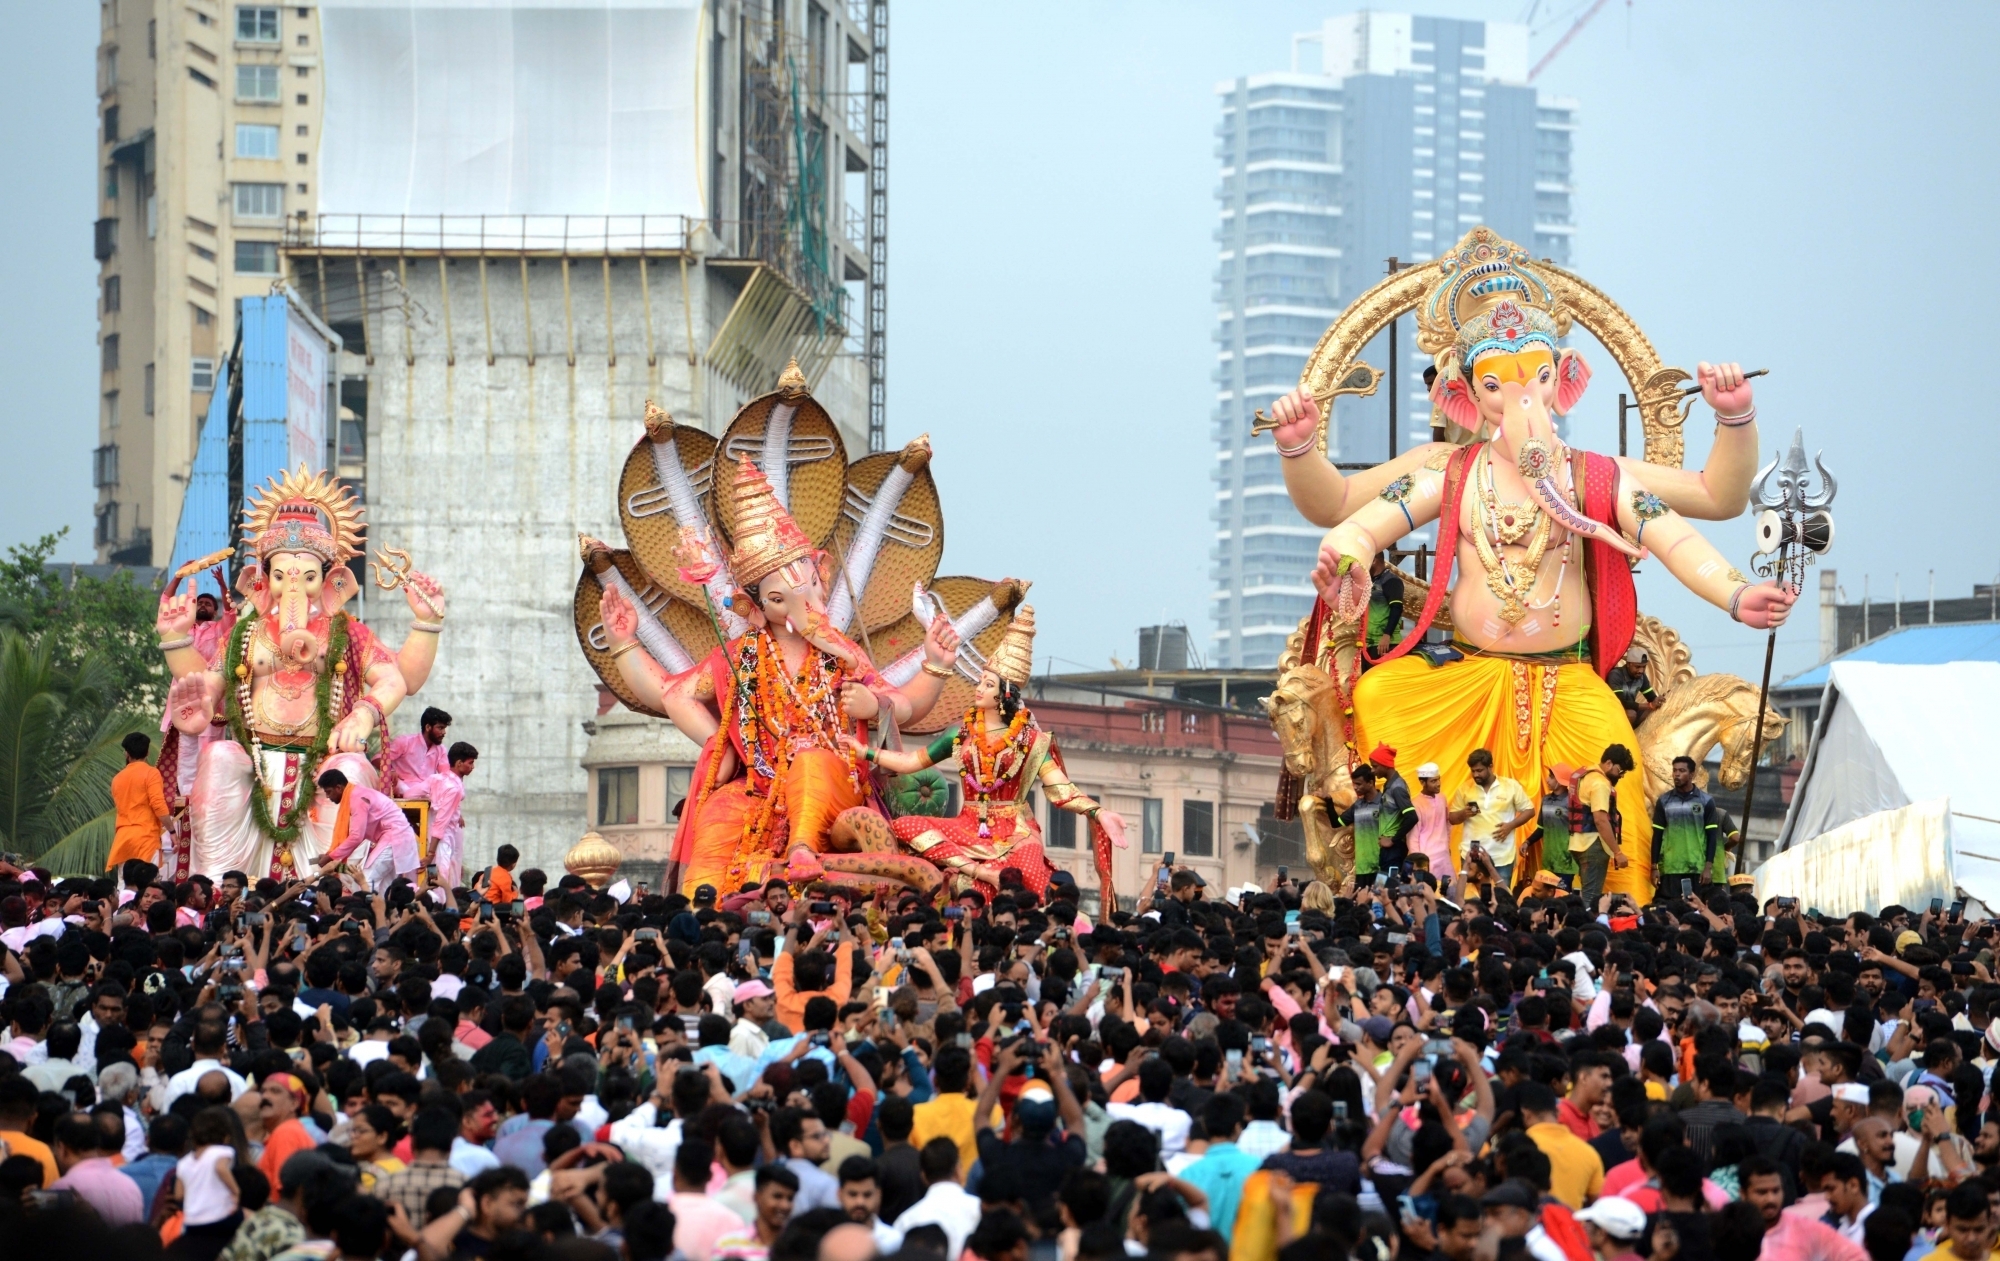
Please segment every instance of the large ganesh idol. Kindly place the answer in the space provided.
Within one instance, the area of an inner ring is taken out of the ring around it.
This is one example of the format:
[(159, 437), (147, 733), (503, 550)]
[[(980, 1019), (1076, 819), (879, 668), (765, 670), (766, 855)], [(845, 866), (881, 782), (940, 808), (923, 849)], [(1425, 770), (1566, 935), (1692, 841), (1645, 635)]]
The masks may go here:
[[(1551, 766), (1595, 767), (1609, 745), (1641, 746), (1605, 677), (1631, 644), (1638, 610), (1631, 563), (1650, 555), (1688, 589), (1749, 627), (1782, 624), (1795, 597), (1774, 583), (1751, 584), (1685, 518), (1725, 519), (1744, 509), (1757, 449), (1751, 388), (1735, 364), (1700, 365), (1698, 385), (1719, 426), (1707, 468), (1700, 474), (1679, 469), (1679, 369), (1658, 369), (1634, 377), (1647, 422), (1649, 461), (1572, 450), (1557, 433), (1556, 419), (1578, 405), (1591, 374), (1580, 353), (1559, 343), (1579, 317), (1625, 360), (1651, 359), (1650, 345), (1603, 294), (1479, 227), (1446, 256), (1363, 294), (1322, 341), (1301, 388), (1274, 405), (1275, 436), (1292, 499), (1307, 519), (1328, 527), (1312, 577), (1322, 597), (1280, 664), (1290, 680), (1275, 700), (1296, 696), (1353, 750), (1392, 747), (1400, 764), (1438, 763), (1449, 795), (1467, 780), (1466, 756), (1477, 747), (1492, 752), (1496, 772), (1538, 793)], [(1435, 355), (1434, 405), (1467, 440), (1427, 444), (1361, 475), (1345, 479), (1324, 457), (1326, 404), (1338, 393), (1372, 393), (1371, 371), (1352, 357), (1376, 325), (1413, 306), (1419, 311), (1419, 346)], [(1435, 522), (1437, 558), (1420, 615), (1392, 648), (1354, 643), (1370, 602), (1369, 559)], [(1617, 784), (1622, 857), (1604, 887), (1649, 899), (1653, 893), (1645, 777), (1634, 773)], [(1422, 642), (1431, 627), (1450, 627), (1449, 645)], [(1329, 764), (1313, 771), (1330, 787), (1346, 768)], [(1323, 801), (1301, 803), (1309, 825)]]
[(670, 873), (687, 891), (708, 883), (727, 893), (777, 874), (802, 887), (855, 893), (981, 887), (992, 893), (1006, 868), (1040, 889), (1053, 871), (1040, 849), (1031, 811), (1016, 803), (1024, 769), (1047, 789), (1040, 748), (1016, 748), (1018, 729), (985, 737), (1007, 745), (1005, 784), (988, 784), (989, 815), (1010, 818), (971, 845), (931, 843), (949, 821), (890, 817), (899, 794), (872, 754), (902, 765), (905, 739), (937, 735), (962, 715), (976, 714), (981, 732), (994, 712), (999, 681), (991, 669), (1028, 584), (936, 575), (943, 548), (943, 518), (927, 438), (848, 462), (840, 433), (793, 364), (773, 392), (747, 402), (719, 438), (677, 423), (655, 406), (620, 475), (619, 511), (629, 550), (584, 538), (575, 612), (581, 648), (607, 688), (636, 712), (665, 717), (703, 746), (674, 836)]
[(347, 562), (362, 553), (361, 509), (348, 489), (301, 466), (256, 493), (245, 514), (245, 540), (252, 557), (238, 576), (245, 607), (212, 659), (197, 646), (195, 595), (165, 595), (156, 625), (172, 677), (167, 709), (181, 747), (197, 749), (189, 807), (191, 872), (219, 879), (229, 869), (282, 879), (311, 876), (331, 841), (338, 808), (315, 787), (320, 773), (332, 768), (373, 789), (380, 778), (369, 755), (387, 736), (389, 715), (425, 682), (434, 664), (444, 613), (443, 589), (427, 575), (393, 570), (413, 613), (412, 634), (393, 652), (343, 608), (359, 589)]

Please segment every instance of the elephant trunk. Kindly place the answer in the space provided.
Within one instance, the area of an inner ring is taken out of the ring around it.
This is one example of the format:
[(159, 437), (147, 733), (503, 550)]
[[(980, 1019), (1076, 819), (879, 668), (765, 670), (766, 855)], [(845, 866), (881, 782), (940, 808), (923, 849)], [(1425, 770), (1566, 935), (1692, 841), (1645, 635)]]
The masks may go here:
[(291, 590), (283, 593), (278, 599), (278, 646), (285, 657), (301, 663), (311, 663), (319, 654), (319, 643), (310, 628), (312, 603), (304, 591)]
[(1535, 436), (1521, 444), (1518, 460), (1519, 469), (1535, 498), (1554, 523), (1583, 538), (1600, 541), (1635, 559), (1642, 556), (1641, 549), (1625, 539), (1615, 526), (1599, 522), (1571, 506), (1555, 479), (1560, 457), (1547, 441)]

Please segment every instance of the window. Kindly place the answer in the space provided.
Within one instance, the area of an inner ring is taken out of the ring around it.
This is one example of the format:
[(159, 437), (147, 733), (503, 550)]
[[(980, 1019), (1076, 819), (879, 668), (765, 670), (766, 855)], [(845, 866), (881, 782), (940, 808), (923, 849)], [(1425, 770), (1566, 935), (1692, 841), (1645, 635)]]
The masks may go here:
[(1215, 850), (1215, 802), (1202, 800), (1183, 800), (1182, 851), (1184, 856), (1213, 857)]
[(143, 377), (143, 414), (150, 416), (155, 414), (155, 364), (149, 363), (145, 365)]
[(96, 448), (93, 453), (93, 486), (97, 488), (114, 487), (118, 484), (119, 474), (118, 447), (113, 443)]
[(236, 38), (239, 42), (276, 43), (280, 41), (279, 10), (275, 7), (253, 6), (238, 6), (236, 10), (237, 21)]
[(308, 95), (305, 93), (298, 93), (295, 97), (295, 103), (300, 106), (306, 106), (308, 103)]
[(1163, 852), (1163, 801), (1156, 798), (1141, 798), (1142, 854), (1159, 854)]
[(297, 124), (295, 127), (295, 135), (302, 137), (309, 135), (309, 126), (306, 124)]
[(115, 500), (99, 506), (96, 513), (94, 532), (94, 544), (98, 546), (107, 546), (116, 542), (118, 538), (119, 506)]
[(205, 357), (196, 357), (191, 360), (191, 389), (196, 392), (212, 392), (215, 384), (215, 362), (213, 358)]
[(115, 201), (119, 194), (118, 168), (116, 163), (106, 165), (103, 197), (107, 200)]
[(207, 88), (214, 89), (217, 85), (215, 80), (201, 71), (190, 67), (189, 73), (192, 80)]
[(277, 243), (267, 241), (240, 241), (235, 242), (235, 270), (237, 274), (256, 275), (275, 275), (279, 272)]
[(308, 162), (308, 156), (305, 152), (300, 152), (295, 155), (295, 163), (299, 165), (306, 165)]
[(114, 105), (106, 108), (103, 115), (103, 140), (108, 143), (116, 142), (119, 138), (119, 107)]
[(112, 256), (117, 249), (117, 226), (118, 220), (114, 217), (96, 219), (94, 226), (94, 257), (101, 262)]
[(305, 66), (297, 66), (295, 69), (295, 77), (300, 78), (308, 78), (310, 75), (310, 68)]
[(103, 337), (101, 347), (101, 371), (112, 372), (119, 368), (119, 338), (117, 334), (109, 334)]
[(678, 820), (678, 809), (690, 792), (693, 770), (692, 766), (667, 766), (665, 770), (665, 798), (666, 810), (663, 817), (668, 820)]
[(1076, 837), (1079, 816), (1049, 803), (1047, 810), (1047, 824), (1044, 830), (1045, 843), (1048, 848), (1073, 850), (1077, 848)]
[(213, 321), (212, 313), (196, 305), (194, 309), (194, 321), (197, 327), (205, 327), (211, 325)]
[(337, 459), (340, 464), (357, 464), (365, 462), (366, 454), (365, 423), (357, 418), (342, 417), (339, 423)]
[(105, 393), (103, 397), (103, 421), (105, 429), (117, 429), (119, 421), (118, 391), (114, 390)]
[(234, 212), (238, 219), (280, 219), (283, 214), (283, 184), (237, 183), (232, 185), (234, 193)]
[(598, 772), (598, 805), (596, 822), (598, 826), (615, 826), (636, 824), (638, 820), (638, 785), (639, 771), (636, 766), (600, 768)]
[(102, 71), (103, 79), (100, 85), (100, 93), (116, 91), (118, 76), (118, 49), (113, 47), (105, 50), (102, 59)]
[(237, 158), (256, 159), (276, 159), (279, 155), (279, 128), (275, 125), (238, 123), (235, 127), (235, 154)]
[(148, 50), (148, 56), (152, 59), (157, 59), (157, 20), (149, 20), (147, 28)]
[(107, 314), (121, 311), (122, 291), (121, 276), (111, 275), (104, 278), (102, 284), (102, 311)]
[(239, 101), (275, 103), (279, 100), (278, 66), (239, 64), (237, 68), (236, 97)]

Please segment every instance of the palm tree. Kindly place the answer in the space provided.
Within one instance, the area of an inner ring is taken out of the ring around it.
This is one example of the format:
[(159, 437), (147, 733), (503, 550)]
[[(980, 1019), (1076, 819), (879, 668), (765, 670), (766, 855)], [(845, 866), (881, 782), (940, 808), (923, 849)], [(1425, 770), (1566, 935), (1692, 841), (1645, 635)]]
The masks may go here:
[(146, 717), (121, 707), (110, 664), (94, 652), (67, 671), (56, 663), (54, 636), (44, 634), (31, 641), (10, 630), (0, 632), (0, 848), (26, 855), (58, 875), (102, 875), (114, 839), (115, 815), (110, 792), (111, 779), (126, 764), (120, 741), (131, 732), (149, 730)]

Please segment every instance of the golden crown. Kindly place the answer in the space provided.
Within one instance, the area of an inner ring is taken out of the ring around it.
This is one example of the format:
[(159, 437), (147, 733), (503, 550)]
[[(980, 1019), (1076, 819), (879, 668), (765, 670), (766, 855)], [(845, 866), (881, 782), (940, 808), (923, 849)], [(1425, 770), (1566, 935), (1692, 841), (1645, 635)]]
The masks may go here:
[(1452, 251), (1439, 260), (1439, 280), (1427, 296), (1419, 312), (1419, 348), (1438, 356), (1439, 371), (1455, 370), (1489, 349), (1513, 349), (1527, 342), (1543, 342), (1554, 350), (1556, 339), (1567, 334), (1571, 316), (1525, 250), (1482, 225), (1470, 230)]
[(302, 552), (317, 555), (328, 567), (361, 555), (364, 531), (361, 508), (352, 491), (324, 472), (310, 473), (302, 462), (296, 470), (285, 472), (253, 493), (244, 514), (245, 534), (259, 560), (280, 552)]
[(765, 476), (747, 456), (742, 456), (733, 490), (735, 533), (730, 565), (737, 582), (748, 587), (785, 565), (812, 556), (815, 550), (810, 540), (778, 501)]
[(988, 666), (1000, 679), (1017, 687), (1025, 687), (1032, 676), (1033, 642), (1036, 629), (1034, 611), (1031, 605), (1023, 604), (1014, 613), (998, 647), (988, 660)]

